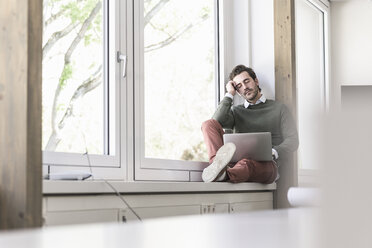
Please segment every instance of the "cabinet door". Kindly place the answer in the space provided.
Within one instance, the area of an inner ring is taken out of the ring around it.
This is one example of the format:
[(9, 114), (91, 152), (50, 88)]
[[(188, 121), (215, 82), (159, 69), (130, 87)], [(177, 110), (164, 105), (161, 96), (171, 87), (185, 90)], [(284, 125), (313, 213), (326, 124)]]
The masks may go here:
[(201, 205), (201, 214), (207, 214), (224, 213), (228, 213), (229, 211), (229, 204), (227, 203), (218, 203), (214, 204), (205, 204)]
[[(146, 219), (164, 217), (180, 216), (200, 214), (201, 212), (200, 205), (188, 205), (186, 206), (171, 206), (149, 207), (145, 207), (141, 208), (141, 207), (134, 208), (134, 210), (141, 219)], [(135, 220), (138, 218), (129, 210), (130, 209), (120, 210), (120, 215), (119, 217), (120, 221)]]
[(273, 202), (271, 201), (260, 201), (256, 202), (240, 203), (231, 203), (230, 206), (230, 213), (246, 212), (250, 211), (265, 210), (269, 210), (273, 209)]
[(85, 224), (89, 223), (110, 222), (117, 222), (119, 218), (119, 213), (118, 209), (105, 209), (101, 210), (92, 210), (76, 211), (46, 212), (44, 217), (46, 226), (57, 225)]

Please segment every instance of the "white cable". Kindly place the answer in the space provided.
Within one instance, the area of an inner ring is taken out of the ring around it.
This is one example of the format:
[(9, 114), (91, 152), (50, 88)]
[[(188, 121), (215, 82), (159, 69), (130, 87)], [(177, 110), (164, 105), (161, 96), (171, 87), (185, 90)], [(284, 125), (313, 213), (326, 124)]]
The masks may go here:
[(102, 179), (105, 183), (109, 185), (115, 192), (118, 197), (123, 201), (133, 214), (137, 217), (139, 221), (143, 221), (142, 220), (139, 216), (130, 206), (125, 200), (122, 196), (116, 189), (113, 185), (106, 180), (104, 179)]
[[(103, 180), (116, 194), (124, 203), (137, 218), (139, 221), (143, 221), (142, 220), (139, 216), (134, 210), (126, 201), (124, 198), (114, 186), (105, 179), (103, 178), (99, 178), (99, 180)], [(91, 163), (90, 161), (90, 157), (88, 151), (85, 136), (83, 132), (83, 135), (85, 143), (85, 148), (86, 152), (82, 155), (86, 155), (87, 156), (88, 164), (90, 171), (92, 179), (93, 181), (94, 179)]]

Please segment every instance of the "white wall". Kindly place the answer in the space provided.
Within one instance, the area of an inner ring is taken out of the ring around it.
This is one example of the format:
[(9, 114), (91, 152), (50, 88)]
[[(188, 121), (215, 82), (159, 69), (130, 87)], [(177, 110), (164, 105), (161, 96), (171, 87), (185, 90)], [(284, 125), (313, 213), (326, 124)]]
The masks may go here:
[[(371, 159), (372, 136), (371, 131), (372, 121), (368, 112), (358, 112), (360, 105), (350, 112), (344, 111), (341, 116), (337, 116), (326, 120), (323, 139), (324, 142), (320, 142), (320, 148), (323, 152), (324, 192), (324, 207), (322, 233), (327, 233), (323, 247), (371, 247), (372, 241), (371, 231), (372, 227), (372, 217), (371, 210), (372, 206), (370, 181), (372, 172)], [(340, 100), (340, 85), (372, 85), (372, 2), (368, 0), (349, 1), (331, 2), (331, 57), (332, 83), (338, 100)], [(355, 99), (355, 104), (359, 105), (363, 99)], [(364, 87), (353, 87), (359, 90)], [(366, 106), (371, 112), (371, 107)], [(361, 97), (360, 91), (357, 97)]]
[(331, 2), (331, 65), (333, 90), (335, 94), (336, 100), (340, 101), (340, 85), (363, 85), (368, 84), (372, 85), (372, 75), (371, 71), (372, 65), (372, 2), (367, 0), (356, 0), (352, 1)]
[[(266, 97), (273, 100), (275, 96), (274, 39), (273, 1), (274, 0), (223, 0), (224, 8), (223, 17), (225, 20), (225, 25), (223, 28), (223, 45), (222, 52), (224, 57), (224, 61), (222, 65), (225, 83), (228, 79), (228, 75), (233, 67), (239, 64), (243, 64), (252, 67), (255, 71), (260, 82), (260, 85)], [(236, 99), (235, 104), (242, 102), (241, 99)], [(236, 98), (240, 98), (238, 95)]]
[(249, 32), (249, 1), (245, 0), (234, 0), (232, 8), (233, 14), (232, 13), (233, 24), (234, 24), (232, 28), (233, 32), (233, 40), (232, 42), (234, 51), (232, 61), (234, 65), (241, 64), (250, 65), (250, 55)]
[(275, 80), (274, 37), (274, 19), (273, 0), (251, 0), (250, 9), (251, 49), (251, 66), (255, 71), (259, 80), (263, 92), (267, 98), (274, 99), (275, 97)]

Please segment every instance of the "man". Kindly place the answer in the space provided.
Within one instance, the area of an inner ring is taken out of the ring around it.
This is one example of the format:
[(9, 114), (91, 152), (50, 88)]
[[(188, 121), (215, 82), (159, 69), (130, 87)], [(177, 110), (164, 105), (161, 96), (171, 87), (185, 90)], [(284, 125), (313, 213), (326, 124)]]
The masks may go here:
[[(242, 65), (238, 65), (232, 71), (229, 76), (230, 80), (226, 86), (227, 93), (219, 105), (211, 120), (203, 122), (202, 126), (202, 130), (208, 153), (210, 165), (203, 172), (202, 177), (204, 182), (219, 181), (271, 183), (278, 179), (278, 170), (277, 165), (280, 164), (280, 158), (284, 159), (298, 148), (298, 135), (295, 123), (289, 109), (283, 104), (276, 101), (266, 99), (261, 92), (258, 79), (255, 73), (252, 69)], [(229, 163), (235, 151), (235, 145), (231, 143), (223, 145), (223, 129), (233, 129), (237, 133), (260, 132), (271, 132), (273, 148), (272, 147), (273, 161), (263, 162), (256, 161), (246, 158), (239, 161), (234, 165)], [(245, 100), (244, 104), (232, 107), (233, 96), (237, 93), (242, 96)]]

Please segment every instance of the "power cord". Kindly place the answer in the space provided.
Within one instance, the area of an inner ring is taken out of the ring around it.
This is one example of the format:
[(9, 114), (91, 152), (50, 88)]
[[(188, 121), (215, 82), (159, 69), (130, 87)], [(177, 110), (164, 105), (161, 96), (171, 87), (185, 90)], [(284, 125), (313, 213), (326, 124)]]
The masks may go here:
[(113, 189), (118, 197), (121, 199), (130, 210), (137, 218), (139, 221), (143, 221), (142, 220), (139, 216), (131, 207), (125, 200), (122, 196), (111, 183), (110, 184), (107, 180), (103, 179), (104, 182), (112, 188), (110, 189)]
[[(101, 180), (105, 182), (116, 194), (121, 200), (130, 210), (137, 218), (139, 221), (143, 221), (142, 220), (140, 217), (134, 210), (127, 202), (124, 198), (114, 186), (105, 179), (104, 178), (100, 178), (97, 180)], [(91, 164), (90, 157), (87, 147), (85, 136), (83, 132), (82, 132), (85, 144), (85, 148), (86, 152), (82, 155), (86, 155), (87, 156), (88, 164), (90, 171), (92, 180), (94, 180), (93, 172)]]

